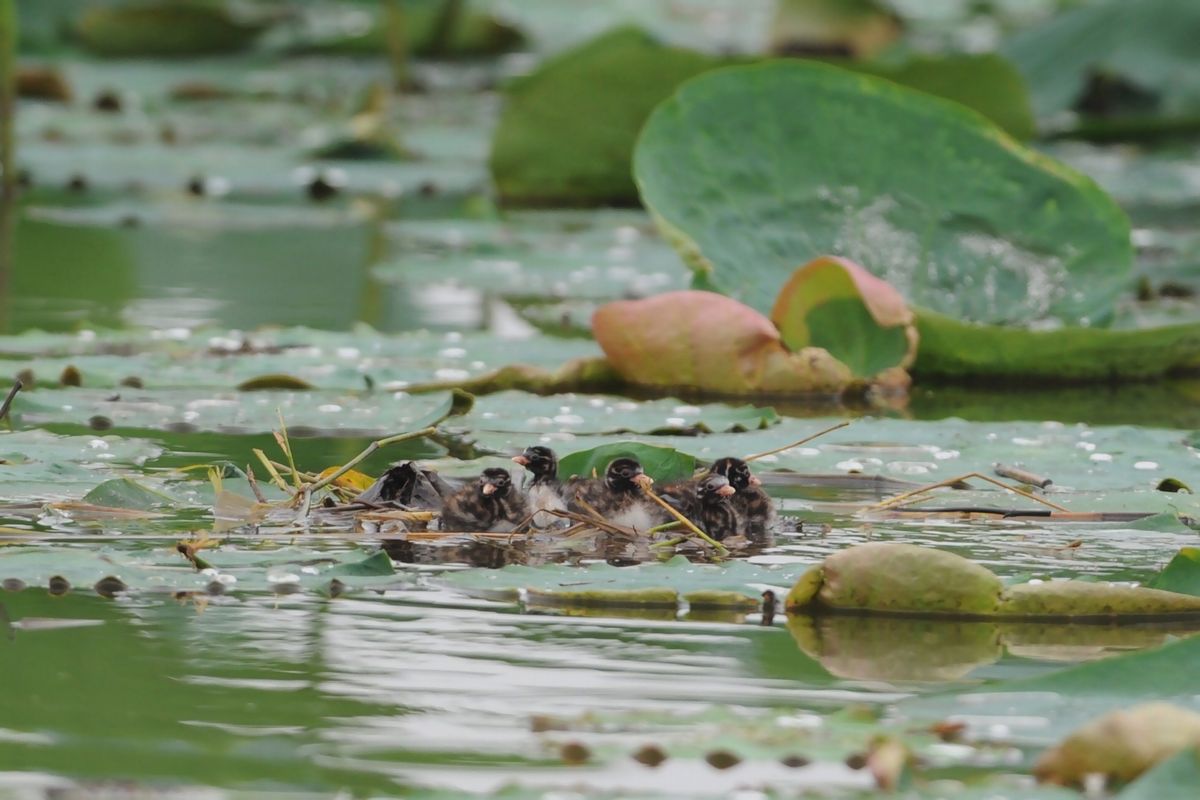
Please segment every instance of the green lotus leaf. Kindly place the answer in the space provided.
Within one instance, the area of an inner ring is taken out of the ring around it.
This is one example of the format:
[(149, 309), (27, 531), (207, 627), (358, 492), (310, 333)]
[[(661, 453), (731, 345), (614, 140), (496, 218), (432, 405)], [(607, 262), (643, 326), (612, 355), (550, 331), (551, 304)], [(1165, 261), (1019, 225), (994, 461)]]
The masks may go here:
[(821, 348), (850, 368), (856, 377), (868, 378), (891, 368), (909, 366), (917, 353), (917, 334), (911, 312), (898, 292), (885, 282), (851, 261), (834, 257), (822, 257), (812, 261), (797, 270), (782, 288), (772, 309), (771, 318), (788, 348), (794, 352), (807, 347)]
[(935, 615), (973, 615), (994, 613), (998, 607), (1002, 584), (990, 570), (956, 554), (909, 544), (890, 542), (875, 542), (847, 548), (826, 558), (823, 567), (823, 581), (817, 600), (826, 608), (895, 613), (915, 613)]
[(1200, 597), (1146, 588), (1070, 580), (1023, 584), (1007, 588), (998, 609), (1000, 615), (1024, 618), (1118, 618), (1190, 616), (1200, 615)]
[[(1091, 180), (1014, 142), (996, 127), (968, 109), (875, 78), (820, 64), (775, 62), (715, 70), (686, 83), (650, 117), (635, 150), (634, 171), (643, 200), (704, 287), (721, 291), (765, 312), (796, 265), (829, 253), (852, 259), (899, 290), (923, 318), (926, 310), (966, 323), (1034, 329), (1102, 325), (1112, 319), (1116, 300), (1130, 285), (1131, 250), (1127, 217)], [(926, 341), (923, 331), (917, 370), (946, 373), (939, 365), (964, 351), (961, 342), (935, 336)], [(1022, 355), (1039, 363), (1052, 358), (1053, 349), (1012, 354), (1016, 367), (983, 362), (976, 372), (1020, 373)], [(1085, 362), (1069, 367), (1092, 378), (1110, 376), (1109, 365)], [(1089, 353), (1100, 359), (1104, 352), (1100, 344)]]
[(153, 2), (121, 6), (103, 6), (85, 11), (76, 23), (75, 34), (81, 45), (93, 53), (107, 57), (184, 56), (237, 52), (247, 48), (262, 31), (262, 26), (241, 23), (219, 6), (190, 2)]
[(628, 169), (638, 133), (652, 109), (683, 81), (720, 63), (716, 58), (688, 50), (663, 46), (636, 28), (619, 28), (543, 64), (537, 71), (505, 88), (505, 105), (493, 139), (489, 166), (503, 202), (530, 205), (591, 205), (635, 203), (638, 195)]

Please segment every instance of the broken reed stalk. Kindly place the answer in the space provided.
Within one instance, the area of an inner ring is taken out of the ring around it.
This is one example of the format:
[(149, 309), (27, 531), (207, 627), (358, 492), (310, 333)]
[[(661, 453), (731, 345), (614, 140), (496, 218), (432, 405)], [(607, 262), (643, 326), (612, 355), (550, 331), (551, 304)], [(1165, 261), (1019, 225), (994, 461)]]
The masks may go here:
[(281, 432), (273, 432), (275, 439), (286, 456), (291, 470), (294, 484), (297, 491), (303, 491), (302, 482), (297, 472), (288, 433), (282, 412), (277, 407), (277, 412), (279, 419), (281, 428)]
[(18, 15), (17, 0), (0, 0), (0, 297), (5, 301), (0, 306), (0, 323), (7, 323), (7, 310), (9, 277), (13, 263), (18, 184), (15, 149), (16, 141), (15, 119), (17, 86)]
[(293, 471), (291, 467), (287, 465), (272, 461), (271, 463), (275, 466), (277, 470), (281, 470), (281, 475), (286, 474), (291, 474), (297, 476), (305, 482), (309, 482), (317, 480), (317, 475), (313, 473), (308, 473), (301, 471)]
[(1015, 466), (997, 463), (992, 466), (996, 475), (1038, 488), (1043, 489), (1053, 483), (1052, 479)]
[(764, 457), (786, 451), (805, 444), (833, 431), (849, 426), (852, 420), (845, 420), (839, 423), (808, 436), (790, 444), (770, 450), (746, 456), (742, 459), (747, 462), (760, 459)]
[(1070, 513), (1068, 509), (1017, 487), (1011, 486), (979, 472), (970, 472), (961, 475), (926, 485), (917, 488), (886, 499), (867, 508), (868, 511), (886, 510), (905, 504), (914, 498), (938, 488), (944, 488), (972, 478), (978, 478), (1010, 492), (1034, 501), (1057, 511)]
[(718, 553), (726, 554), (730, 551), (721, 543), (711, 537), (659, 496), (649, 486), (643, 486), (642, 489), (645, 495), (669, 512), (679, 522), (694, 535), (717, 549)]
[(254, 448), (252, 451), (260, 461), (271, 477), (274, 484), (283, 491), (287, 492), (291, 491), (270, 460), (261, 449)]
[(604, 520), (601, 516), (595, 514), (594, 509), (587, 505), (585, 501), (581, 501), (595, 516), (587, 516), (560, 509), (545, 509), (548, 513), (597, 529), (612, 533), (629, 536), (633, 535), (632, 531)]
[(23, 388), (23, 384), (20, 379), (16, 379), (0, 407), (0, 420), (7, 418), (12, 404), (19, 391)]
[(246, 471), (247, 480), (252, 491), (257, 501), (264, 504), (268, 503), (259, 486), (254, 473), (250, 464), (247, 464)]
[(372, 442), (361, 452), (334, 472), (306, 487), (310, 493), (315, 492), (334, 482), (381, 448), (396, 443), (430, 435), (436, 432), (436, 427), (432, 426), (408, 433), (399, 434)]

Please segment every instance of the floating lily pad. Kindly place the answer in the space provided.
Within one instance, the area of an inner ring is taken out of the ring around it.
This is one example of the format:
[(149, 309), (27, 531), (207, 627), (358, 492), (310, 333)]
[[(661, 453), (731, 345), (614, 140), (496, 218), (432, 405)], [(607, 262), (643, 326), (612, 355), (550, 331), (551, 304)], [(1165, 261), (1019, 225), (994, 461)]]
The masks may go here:
[(338, 431), (344, 434), (379, 435), (416, 430), (440, 422), (452, 411), (453, 397), (450, 392), (409, 395), (390, 393), (363, 395), (358, 393), (303, 391), (215, 391), (211, 389), (124, 389), (115, 399), (109, 390), (67, 390), (41, 390), (20, 396), (15, 408), (17, 418), (27, 424), (64, 424), (87, 425), (128, 429), (186, 431), (215, 431), (244, 434), (268, 432), (279, 428), (281, 415), (290, 432), (300, 436)]
[(804, 569), (804, 565), (757, 566), (740, 560), (718, 565), (693, 564), (680, 555), (665, 562), (624, 567), (594, 564), (581, 569), (559, 565), (532, 567), (511, 565), (499, 570), (475, 570), (445, 574), (439, 579), (443, 584), (467, 593), (494, 599), (516, 599), (521, 589), (531, 592), (535, 602), (543, 604), (590, 606), (666, 605), (674, 608), (680, 600), (696, 599), (698, 607), (746, 608), (749, 601), (756, 601), (764, 589), (785, 586)]
[(591, 449), (572, 452), (562, 456), (559, 462), (559, 477), (565, 479), (573, 476), (590, 477), (594, 475), (602, 478), (609, 463), (618, 458), (633, 458), (641, 464), (646, 473), (656, 481), (663, 483), (690, 477), (695, 472), (696, 462), (694, 458), (673, 448), (635, 442), (627, 441), (601, 445)]
[(106, 480), (83, 496), (82, 502), (105, 507), (140, 510), (150, 510), (175, 505), (175, 500), (166, 494), (150, 489), (129, 478)]
[(617, 396), (601, 395), (563, 395), (544, 397), (511, 391), (492, 394), (479, 399), (470, 415), (456, 422), (474, 430), (537, 434), (549, 432), (590, 434), (634, 432), (654, 434), (689, 434), (765, 430), (780, 421), (773, 408), (742, 405), (705, 404), (695, 405), (672, 399), (636, 401)]

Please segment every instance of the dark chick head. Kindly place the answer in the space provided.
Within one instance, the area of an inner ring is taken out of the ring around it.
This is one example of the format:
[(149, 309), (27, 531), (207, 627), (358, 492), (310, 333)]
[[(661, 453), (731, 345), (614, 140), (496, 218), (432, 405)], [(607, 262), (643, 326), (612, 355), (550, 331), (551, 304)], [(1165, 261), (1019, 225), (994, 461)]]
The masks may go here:
[(743, 491), (750, 486), (759, 486), (762, 481), (752, 474), (748, 465), (744, 460), (733, 457), (725, 457), (714, 462), (710, 468), (711, 474), (724, 476), (736, 491)]
[(500, 468), (488, 468), (482, 472), (479, 479), (480, 493), (486, 497), (502, 498), (507, 495), (511, 487), (511, 475), (507, 470)]
[(632, 491), (641, 487), (648, 487), (653, 484), (653, 480), (645, 473), (640, 463), (631, 458), (618, 458), (610, 463), (606, 469), (605, 480), (606, 486), (613, 491)]
[(526, 449), (523, 454), (512, 458), (513, 461), (526, 469), (533, 475), (535, 480), (556, 477), (558, 466), (556, 454), (550, 448), (542, 446), (531, 446)]
[(718, 474), (710, 474), (698, 483), (696, 490), (697, 497), (702, 504), (713, 504), (726, 502), (730, 496), (735, 494), (736, 490), (725, 476)]

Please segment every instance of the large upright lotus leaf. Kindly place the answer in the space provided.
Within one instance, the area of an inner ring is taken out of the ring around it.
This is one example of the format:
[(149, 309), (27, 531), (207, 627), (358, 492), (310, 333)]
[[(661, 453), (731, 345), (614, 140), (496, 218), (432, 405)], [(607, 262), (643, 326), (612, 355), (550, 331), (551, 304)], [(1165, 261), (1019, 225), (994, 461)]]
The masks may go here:
[[(523, 31), (487, 11), (470, 8), (470, 4), (460, 3), (458, 16), (452, 29), (446, 31), (442, 13), (448, 4), (441, 2), (404, 2), (403, 7), (403, 33), (411, 54), (421, 57), (446, 58), (476, 57), (500, 54), (520, 46), (524, 40)], [(386, 20), (378, 19), (367, 30), (361, 30), (358, 14), (343, 14), (324, 18), (333, 23), (317, 27), (312, 36), (291, 46), (289, 50), (294, 53), (353, 56), (380, 56), (388, 53), (388, 29)], [(336, 23), (345, 20), (345, 29)]]
[(995, 324), (1099, 324), (1111, 316), (1115, 299), (1128, 286), (1131, 260), (1128, 219), (1092, 181), (1018, 144), (977, 114), (958, 105), (875, 78), (813, 63), (774, 62), (715, 70), (689, 82), (656, 109), (644, 129), (635, 152), (634, 171), (644, 202), (703, 282), (765, 311), (795, 265), (827, 253), (852, 259), (895, 286), (911, 303), (962, 319)]
[(894, 82), (956, 102), (973, 109), (1019, 140), (1029, 139), (1036, 133), (1029, 93), (1021, 74), (1007, 58), (991, 53), (975, 54), (919, 55), (897, 65), (847, 64), (849, 68), (888, 79)]
[(592, 205), (636, 203), (638, 193), (628, 170), (638, 132), (654, 107), (685, 80), (720, 63), (716, 58), (696, 52), (664, 46), (636, 28), (619, 28), (543, 64), (537, 71), (506, 88), (504, 108), (493, 139), (490, 161), (492, 174), (504, 202), (531, 205)]
[(110, 7), (99, 7), (88, 10), (77, 21), (75, 33), (84, 48), (98, 55), (120, 57), (165, 56), (190, 56), (206, 54), (235, 52), (246, 48), (262, 30), (261, 26), (244, 24), (234, 19), (223, 8), (198, 2), (156, 2)]
[(639, 385), (677, 389), (683, 387), (715, 394), (730, 395), (817, 393), (837, 394), (854, 380), (851, 370), (823, 349), (812, 347), (792, 353), (784, 347), (778, 330), (766, 317), (744, 304), (712, 292), (683, 291), (668, 293), (641, 300), (619, 301), (601, 306), (592, 318), (593, 332), (610, 363), (626, 381)]
[(1119, 0), (1107, 0), (1081, 5), (1044, 24), (1019, 32), (1003, 45), (1003, 51), (1017, 66), (1031, 86), (1035, 110), (1041, 118), (1079, 106), (1089, 88), (1089, 80), (1101, 74), (1135, 87), (1151, 107), (1138, 113), (1164, 116), (1200, 110), (1200, 78), (1195, 67), (1200, 59), (1200, 5), (1174, 0), (1142, 0), (1132, 3)]
[(1161, 572), (1145, 583), (1150, 588), (1191, 595), (1200, 596), (1200, 547), (1184, 547), (1178, 552)]
[(794, 352), (808, 346), (822, 348), (847, 366), (859, 377), (868, 378), (890, 368), (909, 366), (917, 353), (917, 332), (913, 324), (913, 316), (902, 297), (893, 287), (853, 262), (835, 257), (824, 257), (813, 260), (796, 271), (782, 288), (772, 309), (771, 319), (787, 347)]

